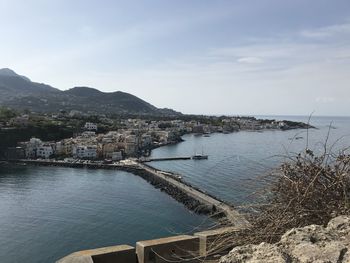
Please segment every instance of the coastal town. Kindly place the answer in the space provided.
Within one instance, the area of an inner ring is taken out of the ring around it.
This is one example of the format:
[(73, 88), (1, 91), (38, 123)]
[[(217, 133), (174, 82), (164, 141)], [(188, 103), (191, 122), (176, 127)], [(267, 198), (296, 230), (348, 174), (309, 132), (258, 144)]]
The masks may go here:
[(243, 130), (259, 131), (266, 130), (284, 130), (296, 128), (307, 128), (308, 124), (287, 121), (265, 120), (257, 119), (254, 117), (224, 117), (202, 116), (200, 120), (196, 119), (185, 120), (181, 119), (154, 120), (150, 120), (138, 118), (119, 119), (116, 125), (116, 120), (105, 116), (101, 116), (95, 117), (96, 122), (86, 121), (90, 118), (77, 117), (75, 111), (68, 114), (55, 114), (48, 116), (33, 116), (29, 114), (21, 114), (8, 119), (6, 122), (0, 122), (0, 131), (6, 131), (15, 132), (19, 129), (24, 129), (32, 124), (33, 119), (54, 123), (59, 126), (69, 125), (69, 122), (75, 122), (79, 121), (80, 126), (75, 128), (75, 132), (69, 137), (52, 140), (45, 140), (35, 134), (27, 140), (17, 142), (17, 144), (6, 148), (5, 153), (5, 159), (51, 159), (71, 161), (76, 160), (102, 160), (108, 162), (118, 161), (132, 157), (136, 157), (149, 156), (152, 149), (169, 144), (174, 144), (182, 141), (182, 135), (191, 133), (197, 136), (203, 136), (208, 137), (213, 133), (222, 133), (226, 134)]

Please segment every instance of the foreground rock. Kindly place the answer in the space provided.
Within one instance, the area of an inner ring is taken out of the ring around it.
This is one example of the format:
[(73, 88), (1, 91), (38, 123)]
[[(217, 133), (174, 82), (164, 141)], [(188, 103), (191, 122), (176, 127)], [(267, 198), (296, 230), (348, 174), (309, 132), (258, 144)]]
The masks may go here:
[(324, 263), (350, 263), (350, 216), (340, 216), (331, 220), (328, 224), (326, 228), (318, 225), (312, 225), (301, 228), (294, 228), (284, 234), (279, 242), (275, 244), (262, 243), (258, 245), (248, 245), (234, 248), (229, 254), (221, 258), (220, 263), (241, 263), (246, 262), (253, 263), (262, 262), (266, 263), (270, 262), (283, 263), (307, 263), (311, 262)]

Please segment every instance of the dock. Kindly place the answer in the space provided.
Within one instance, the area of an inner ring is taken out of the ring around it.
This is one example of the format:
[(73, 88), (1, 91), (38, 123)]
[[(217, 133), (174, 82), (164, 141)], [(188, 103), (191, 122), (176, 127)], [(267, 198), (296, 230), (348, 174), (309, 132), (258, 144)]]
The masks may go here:
[(163, 161), (180, 160), (189, 160), (193, 158), (190, 156), (179, 156), (177, 157), (171, 157), (155, 158), (144, 158), (140, 159), (140, 162), (148, 162), (159, 161)]

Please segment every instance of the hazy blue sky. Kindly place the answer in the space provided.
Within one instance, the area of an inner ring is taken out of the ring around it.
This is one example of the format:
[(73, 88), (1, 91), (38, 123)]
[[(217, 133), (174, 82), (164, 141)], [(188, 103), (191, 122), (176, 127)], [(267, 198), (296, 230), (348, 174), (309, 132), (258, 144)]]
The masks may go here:
[(107, 92), (119, 90), (132, 93), (159, 107), (170, 107), (185, 113), (236, 114), (308, 114), (315, 110), (315, 115), (350, 115), (350, 0), (244, 0), (240, 1), (228, 0), (146, 0), (104, 1), (42, 0), (32, 1), (0, 0), (0, 67), (8, 67), (36, 81), (46, 83), (63, 90), (78, 86), (91, 86)]

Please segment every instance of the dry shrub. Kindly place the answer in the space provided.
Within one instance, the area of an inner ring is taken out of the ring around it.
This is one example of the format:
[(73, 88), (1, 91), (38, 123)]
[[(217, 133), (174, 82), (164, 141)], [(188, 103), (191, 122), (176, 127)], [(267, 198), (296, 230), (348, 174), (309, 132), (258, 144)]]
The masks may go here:
[(295, 227), (301, 227), (312, 224), (326, 225), (331, 218), (339, 215), (350, 214), (350, 156), (343, 151), (336, 156), (324, 152), (321, 156), (315, 156), (313, 152), (307, 149), (303, 153), (293, 157), (289, 157), (289, 161), (281, 165), (279, 171), (270, 174), (264, 179), (264, 183), (268, 182), (268, 186), (265, 190), (263, 196), (266, 202), (252, 207), (254, 212), (249, 215), (251, 226), (240, 234), (239, 238), (235, 237), (234, 242), (242, 244), (253, 243), (267, 242), (271, 243), (279, 241), (280, 237), (288, 230)]
[[(325, 147), (323, 153), (319, 155), (315, 155), (313, 151), (307, 149), (301, 153), (294, 156), (287, 156), (287, 160), (276, 170), (258, 179), (254, 179), (254, 183), (262, 186), (263, 190), (258, 193), (254, 198), (259, 200), (257, 203), (239, 207), (240, 211), (245, 213), (251, 225), (245, 229), (229, 232), (217, 237), (209, 247), (207, 257), (201, 259), (198, 261), (208, 262), (217, 255), (226, 253), (235, 246), (250, 244), (258, 244), (262, 242), (274, 243), (279, 241), (282, 235), (292, 228), (303, 227), (312, 224), (323, 225), (327, 225), (330, 219), (340, 215), (350, 215), (350, 154), (345, 150), (341, 151), (337, 154), (330, 154)], [(216, 227), (232, 226), (226, 221)]]

